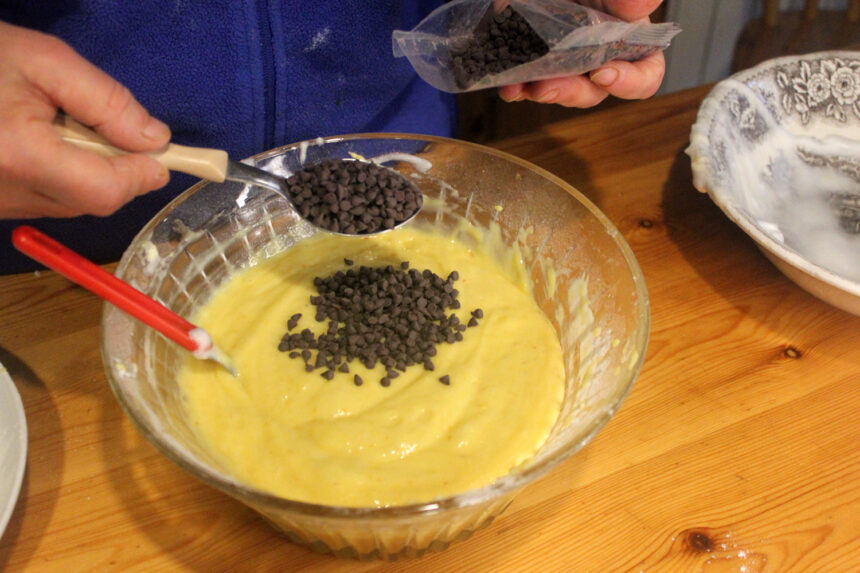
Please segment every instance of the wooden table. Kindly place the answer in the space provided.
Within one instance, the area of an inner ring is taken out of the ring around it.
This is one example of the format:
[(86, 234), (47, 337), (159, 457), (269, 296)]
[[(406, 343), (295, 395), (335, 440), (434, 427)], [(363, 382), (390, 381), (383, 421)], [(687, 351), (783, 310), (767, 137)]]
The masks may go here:
[(28, 467), (19, 502), (0, 544), (0, 570), (13, 571), (366, 571), (705, 571), (860, 571), (860, 319), (822, 303), (786, 280), (711, 202), (692, 188), (689, 159), (683, 153), (705, 87), (588, 114), (527, 136), (498, 143), (498, 147), (532, 161), (572, 183), (594, 201), (624, 234), (643, 268), (652, 301), (652, 332), (644, 368), (623, 408), (591, 444), (546, 477), (526, 489), (490, 527), (440, 553), (392, 564), (338, 560), (286, 542), (249, 509), (208, 487), (166, 460), (136, 432), (114, 399), (102, 370), (98, 339), (101, 303), (93, 296), (49, 272), (0, 277), (0, 356), (22, 395), (30, 428)]

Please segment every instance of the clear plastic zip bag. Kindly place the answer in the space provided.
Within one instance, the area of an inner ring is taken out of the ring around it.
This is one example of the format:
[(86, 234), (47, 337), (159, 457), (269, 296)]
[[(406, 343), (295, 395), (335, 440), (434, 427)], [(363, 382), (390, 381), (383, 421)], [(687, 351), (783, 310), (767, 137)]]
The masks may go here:
[(406, 57), (422, 79), (442, 91), (456, 93), (588, 72), (616, 59), (634, 61), (656, 51), (666, 49), (681, 27), (674, 23), (629, 23), (599, 11), (565, 0), (454, 0), (436, 9), (410, 31), (395, 30), (393, 34), (393, 49), (395, 57)]

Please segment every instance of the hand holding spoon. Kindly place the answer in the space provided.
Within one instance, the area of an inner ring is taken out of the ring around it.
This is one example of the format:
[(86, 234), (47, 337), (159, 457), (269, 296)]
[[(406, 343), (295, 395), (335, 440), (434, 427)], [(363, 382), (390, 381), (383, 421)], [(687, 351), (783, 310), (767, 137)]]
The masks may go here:
[[(256, 167), (229, 159), (225, 150), (191, 147), (170, 143), (164, 149), (148, 154), (169, 169), (217, 182), (228, 180), (259, 186), (276, 192), (289, 201), (300, 216), (322, 230), (343, 235), (371, 235), (403, 226), (416, 216), (423, 203), (423, 197), (415, 185), (397, 171), (370, 162), (355, 160), (328, 160), (309, 166), (292, 177), (285, 179)], [(55, 128), (65, 141), (105, 156), (112, 156), (128, 152), (112, 146), (99, 134), (61, 113), (54, 121)]]

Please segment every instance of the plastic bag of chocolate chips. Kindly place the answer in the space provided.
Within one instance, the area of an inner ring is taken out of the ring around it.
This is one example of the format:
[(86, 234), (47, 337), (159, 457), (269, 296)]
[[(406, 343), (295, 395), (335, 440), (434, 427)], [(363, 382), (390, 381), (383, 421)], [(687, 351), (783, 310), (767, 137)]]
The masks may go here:
[(441, 91), (457, 93), (549, 78), (586, 73), (616, 59), (635, 61), (655, 51), (667, 48), (681, 27), (674, 23), (629, 23), (599, 11), (582, 6), (570, 0), (453, 0), (436, 9), (411, 31), (396, 30), (393, 34), (394, 56), (407, 58), (420, 77)]

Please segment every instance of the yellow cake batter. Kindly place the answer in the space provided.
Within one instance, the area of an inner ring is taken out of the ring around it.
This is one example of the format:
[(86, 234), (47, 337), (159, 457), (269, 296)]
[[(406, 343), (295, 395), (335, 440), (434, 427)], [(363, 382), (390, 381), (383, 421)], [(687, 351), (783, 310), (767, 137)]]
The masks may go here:
[[(532, 456), (546, 438), (558, 414), (563, 394), (564, 372), (561, 349), (554, 330), (524, 286), (487, 255), (454, 240), (413, 229), (402, 229), (372, 237), (349, 238), (320, 234), (231, 278), (194, 318), (234, 360), (241, 375), (237, 379), (208, 362), (188, 358), (178, 376), (190, 418), (204, 445), (228, 472), (241, 481), (286, 498), (329, 505), (382, 506), (422, 502), (489, 484)], [(371, 372), (357, 361), (350, 362), (350, 372), (326, 381), (317, 370), (307, 374), (302, 361), (276, 349), (293, 314), (303, 313), (295, 332), (305, 328), (321, 334), (327, 325), (314, 321), (313, 278), (346, 269), (345, 257), (358, 265), (378, 266), (409, 261), (412, 269), (429, 269), (444, 278), (456, 269), (461, 308), (455, 312), (465, 324), (472, 309), (483, 309), (481, 324), (467, 329), (461, 342), (439, 345), (433, 373), (415, 364), (385, 387), (378, 384), (385, 371), (380, 364)], [(352, 383), (355, 372), (365, 380), (361, 387)], [(438, 382), (443, 374), (451, 376), (449, 386)]]

